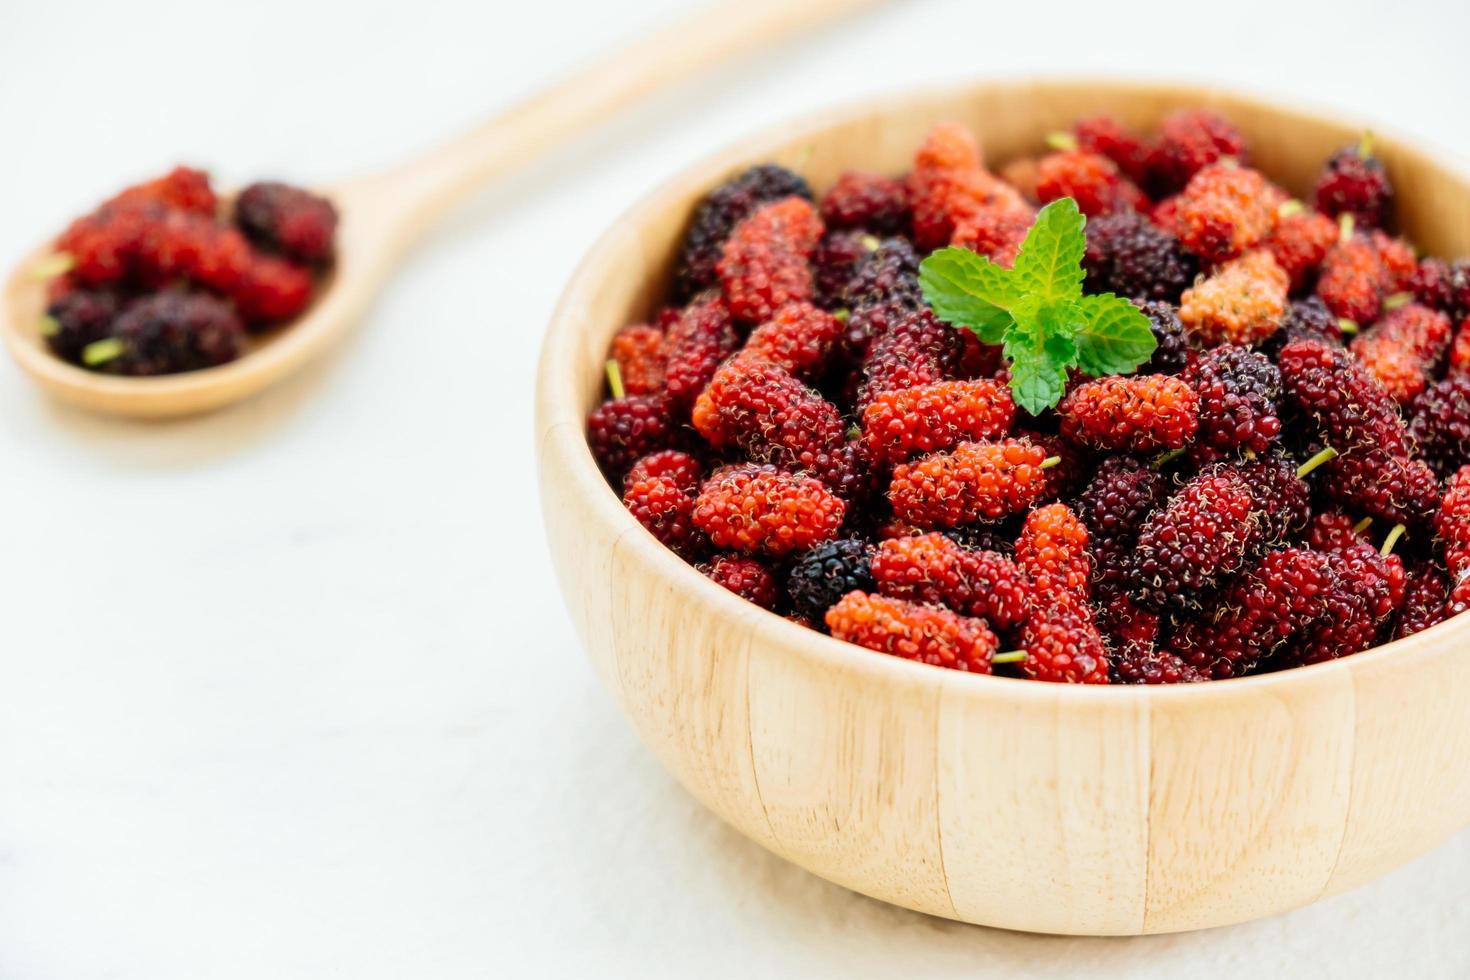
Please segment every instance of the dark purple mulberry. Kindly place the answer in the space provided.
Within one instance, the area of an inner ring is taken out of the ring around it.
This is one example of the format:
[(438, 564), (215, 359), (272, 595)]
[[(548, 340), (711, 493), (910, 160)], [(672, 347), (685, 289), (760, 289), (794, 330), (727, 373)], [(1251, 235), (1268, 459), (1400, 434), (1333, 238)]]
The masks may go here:
[(295, 261), (308, 265), (323, 265), (332, 261), (338, 216), (336, 209), (329, 200), (300, 188), (278, 182), (257, 182), (245, 188), (235, 201), (234, 218), (237, 227), (258, 247), (277, 252)]
[(1470, 376), (1462, 376), (1441, 381), (1429, 387), (1417, 396), (1409, 406), (1409, 431), (1417, 446), (1421, 457), (1429, 463), (1442, 478), (1450, 476), (1461, 466), (1470, 462)]
[(49, 346), (57, 355), (70, 362), (81, 363), (82, 352), (87, 346), (108, 336), (119, 308), (119, 300), (115, 293), (104, 290), (76, 289), (55, 297), (48, 306), (41, 330)]
[(1140, 309), (1148, 319), (1157, 345), (1148, 362), (1139, 369), (1139, 373), (1176, 374), (1185, 368), (1189, 360), (1189, 347), (1185, 329), (1176, 309), (1172, 304), (1162, 301), (1150, 301), (1140, 305)]
[(818, 545), (804, 554), (791, 566), (787, 579), (787, 590), (794, 613), (819, 629), (825, 629), (825, 612), (852, 590), (874, 591), (875, 587), (870, 568), (874, 547), (864, 540), (848, 538), (835, 540)]
[(1087, 289), (1094, 293), (1110, 292), (1130, 299), (1178, 302), (1183, 291), (1193, 282), (1198, 270), (1197, 260), (1187, 252), (1174, 236), (1157, 227), (1132, 210), (1123, 210), (1088, 221), (1086, 228), (1087, 245), (1083, 260)]
[(1182, 376), (1199, 397), (1199, 425), (1191, 452), (1196, 462), (1209, 462), (1235, 452), (1265, 452), (1281, 433), (1279, 402), (1282, 391), (1281, 375), (1276, 366), (1263, 354), (1239, 345), (1221, 345), (1201, 353)]
[(197, 370), (222, 364), (238, 358), (244, 349), (246, 333), (241, 320), (229, 304), (209, 295), (167, 291), (141, 298), (125, 308), (115, 321), (111, 336), (88, 345), (81, 354), (84, 365), (111, 373), (135, 376), (150, 376)]

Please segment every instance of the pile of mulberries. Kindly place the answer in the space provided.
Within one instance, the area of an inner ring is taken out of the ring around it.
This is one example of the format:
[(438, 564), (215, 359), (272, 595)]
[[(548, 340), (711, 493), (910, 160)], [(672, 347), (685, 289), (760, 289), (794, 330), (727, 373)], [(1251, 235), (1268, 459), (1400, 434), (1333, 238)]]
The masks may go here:
[[(615, 333), (608, 351), (609, 392), (587, 421), (590, 450), (635, 519), (658, 541), (726, 589), (773, 613), (862, 648), (946, 668), (1059, 683), (1190, 684), (1320, 663), (1428, 629), (1470, 605), (1470, 262), (1421, 258), (1393, 230), (1393, 185), (1367, 140), (1333, 155), (1314, 185), (1284, 189), (1252, 165), (1243, 134), (1211, 111), (1171, 113), (1148, 135), (1103, 116), (1082, 120), (1028, 158), (990, 162), (965, 127), (942, 123), (922, 143), (907, 174), (849, 171), (818, 195), (801, 176), (772, 164), (753, 167), (713, 190), (691, 216), (670, 305)], [(1057, 406), (1033, 417), (1014, 401), (1002, 352), (934, 315), (920, 285), (920, 262), (937, 247), (967, 247), (1009, 266), (1040, 204), (1068, 195), (1086, 215), (1085, 292), (1129, 298), (1149, 321), (1157, 348), (1132, 375), (1071, 376)], [(53, 345), (86, 351), (128, 300), (107, 284), (57, 298)], [(195, 357), (215, 357), (250, 326), (221, 299), (187, 314), (215, 329)], [(299, 256), (302, 235), (241, 225), (249, 244)], [(144, 194), (146, 206), (191, 207), (209, 209), (197, 185)], [(160, 304), (149, 322), (186, 313)]]
[(249, 335), (291, 321), (310, 305), (317, 279), (333, 262), (337, 212), (328, 200), (282, 182), (260, 182), (246, 187), (226, 210), (204, 172), (182, 166), (161, 177), (128, 188), (71, 224), (55, 242), (56, 255), (46, 266), (59, 271), (48, 285), (48, 306), (38, 328), (57, 357), (91, 370), (132, 377), (196, 371), (231, 361), (249, 349)]

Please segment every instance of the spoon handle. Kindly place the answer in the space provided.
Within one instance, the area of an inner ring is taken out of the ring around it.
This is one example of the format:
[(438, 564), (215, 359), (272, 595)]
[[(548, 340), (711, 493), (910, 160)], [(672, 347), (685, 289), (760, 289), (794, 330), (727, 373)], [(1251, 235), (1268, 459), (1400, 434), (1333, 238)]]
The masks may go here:
[(367, 179), (380, 201), (387, 196), (397, 211), (404, 242), (416, 237), (445, 211), (490, 182), (528, 164), (564, 142), (590, 130), (658, 89), (672, 87), (740, 53), (767, 45), (838, 16), (874, 4), (878, 0), (722, 0), (595, 63), (562, 82), (394, 170)]

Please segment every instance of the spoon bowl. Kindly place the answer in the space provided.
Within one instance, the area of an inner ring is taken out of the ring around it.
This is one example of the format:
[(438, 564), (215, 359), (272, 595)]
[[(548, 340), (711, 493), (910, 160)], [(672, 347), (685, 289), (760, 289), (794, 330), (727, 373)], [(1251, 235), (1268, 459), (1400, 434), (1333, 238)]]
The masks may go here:
[(54, 252), (49, 246), (36, 250), (14, 270), (5, 286), (0, 314), (0, 335), (21, 369), (45, 390), (66, 403), (97, 412), (142, 419), (164, 419), (208, 412), (255, 394), (331, 348), (362, 315), (408, 243), (402, 234), (392, 234), (403, 222), (403, 198), (373, 194), (381, 179), (359, 181), (321, 190), (340, 210), (336, 263), (320, 283), (312, 305), (299, 319), (249, 338), (245, 354), (230, 363), (195, 371), (148, 377), (117, 376), (90, 371), (55, 356), (39, 328), (47, 303), (47, 278), (36, 272)]
[(253, 338), (245, 354), (228, 364), (191, 372), (151, 377), (122, 377), (89, 371), (53, 356), (38, 328), (46, 306), (46, 281), (36, 273), (54, 249), (39, 247), (12, 273), (0, 298), (0, 334), (22, 370), (47, 392), (65, 402), (93, 411), (142, 419), (163, 419), (207, 412), (246, 398), (277, 382), (331, 348), (362, 315), (401, 256), (441, 214), (463, 198), (607, 120), (611, 115), (654, 91), (670, 87), (744, 51), (773, 44), (790, 35), (871, 4), (876, 0), (808, 0), (800, 5), (778, 0), (725, 0), (648, 37), (399, 169), (319, 189), (339, 210), (336, 263), (309, 310), (295, 321)]

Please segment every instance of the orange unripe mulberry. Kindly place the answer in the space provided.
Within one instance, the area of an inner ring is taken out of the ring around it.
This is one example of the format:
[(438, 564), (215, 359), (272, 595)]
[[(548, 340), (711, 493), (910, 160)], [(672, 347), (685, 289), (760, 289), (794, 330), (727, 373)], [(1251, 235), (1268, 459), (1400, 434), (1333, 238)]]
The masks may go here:
[(1203, 346), (1213, 346), (1223, 343), (1258, 344), (1276, 332), (1285, 318), (1290, 280), (1268, 250), (1255, 250), (1221, 266), (1207, 279), (1183, 293), (1179, 314), (1191, 338)]

